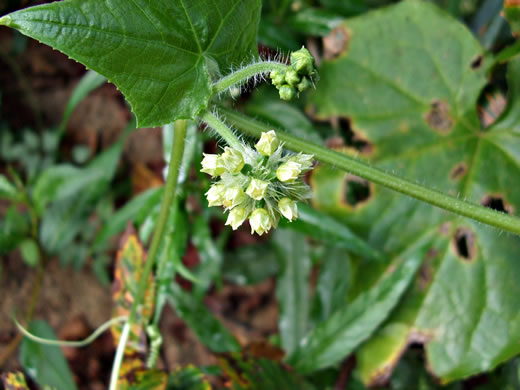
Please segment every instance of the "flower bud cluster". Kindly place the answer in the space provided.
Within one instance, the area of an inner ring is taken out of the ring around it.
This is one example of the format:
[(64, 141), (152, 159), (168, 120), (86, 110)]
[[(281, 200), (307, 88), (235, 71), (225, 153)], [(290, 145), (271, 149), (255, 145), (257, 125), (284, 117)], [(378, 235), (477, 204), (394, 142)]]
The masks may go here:
[(280, 98), (283, 100), (290, 100), (312, 86), (314, 81), (317, 77), (317, 72), (315, 68), (315, 64), (314, 59), (308, 50), (303, 47), (299, 50), (291, 53), (290, 60), (291, 60), (291, 64), (287, 70), (275, 70), (270, 73), (270, 76), (273, 84), (279, 91)]
[(221, 155), (205, 154), (202, 163), (201, 171), (219, 179), (210, 187), (206, 194), (209, 206), (222, 206), (229, 212), (226, 223), (235, 230), (248, 219), (251, 227), (251, 233), (255, 232), (260, 235), (268, 232), (272, 227), (276, 227), (282, 216), (291, 222), (298, 217), (298, 211), (297, 202), (307, 200), (311, 195), (311, 191), (302, 179), (303, 174), (312, 168), (313, 155), (293, 154), (284, 151), (283, 146), (276, 136), (275, 131), (271, 130), (262, 134), (254, 149), (243, 144), (241, 150), (226, 147)]

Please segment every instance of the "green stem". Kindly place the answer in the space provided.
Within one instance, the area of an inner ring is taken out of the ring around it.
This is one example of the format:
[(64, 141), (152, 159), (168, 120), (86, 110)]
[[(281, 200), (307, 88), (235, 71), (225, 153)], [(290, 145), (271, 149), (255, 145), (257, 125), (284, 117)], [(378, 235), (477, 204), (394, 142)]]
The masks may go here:
[[(507, 231), (520, 235), (520, 218), (503, 213), (469, 202), (457, 198), (423, 186), (387, 172), (383, 171), (364, 162), (355, 159), (347, 155), (330, 150), (277, 130), (277, 137), (284, 142), (288, 149), (298, 152), (313, 154), (317, 160), (325, 163), (396, 191), (410, 196), (438, 207), (452, 212)], [(229, 121), (246, 133), (259, 138), (261, 133), (273, 128), (231, 110), (221, 108), (220, 110)]]
[(207, 111), (199, 118), (203, 121), (210, 127), (216, 131), (228, 144), (231, 147), (240, 151), (243, 149), (242, 145), (237, 137), (233, 133), (217, 116), (213, 114), (209, 111)]
[(214, 83), (213, 88), (213, 93), (218, 94), (225, 91), (234, 85), (241, 84), (253, 77), (259, 74), (262, 74), (277, 70), (285, 71), (288, 67), (287, 65), (274, 61), (262, 61), (247, 66), (225, 77)]
[(182, 160), (187, 129), (187, 120), (179, 120), (175, 122), (174, 133), (174, 141), (171, 153), (169, 168), (157, 223), (152, 240), (143, 272), (140, 276), (136, 295), (132, 305), (128, 321), (123, 329), (114, 361), (110, 387), (111, 390), (117, 386), (117, 381), (119, 370), (128, 336), (125, 331), (128, 333), (131, 326), (136, 322), (137, 316), (137, 312), (141, 305), (147, 286), (149, 276), (153, 268), (160, 246), (161, 241), (163, 237), (171, 206), (175, 196), (177, 187), (178, 176)]
[(170, 207), (174, 199), (176, 191), (179, 171), (182, 161), (185, 139), (187, 128), (187, 120), (179, 120), (175, 122), (174, 135), (174, 141), (171, 153), (169, 168), (162, 201), (156, 226), (143, 272), (139, 280), (138, 290), (129, 315), (129, 322), (134, 324), (138, 307), (142, 302), (147, 285), (148, 279), (155, 262), (166, 225), (171, 207)]

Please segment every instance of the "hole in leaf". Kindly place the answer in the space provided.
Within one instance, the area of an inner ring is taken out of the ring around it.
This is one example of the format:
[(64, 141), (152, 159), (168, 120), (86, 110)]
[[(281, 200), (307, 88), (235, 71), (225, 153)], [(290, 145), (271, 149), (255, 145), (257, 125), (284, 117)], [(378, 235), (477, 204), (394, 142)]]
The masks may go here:
[(478, 100), (477, 107), (482, 130), (487, 128), (497, 121), (506, 108), (507, 102), (505, 95), (501, 90), (494, 89), (493, 87), (489, 87), (484, 90), (481, 94)]
[(512, 214), (513, 210), (512, 206), (507, 202), (505, 200), (503, 196), (499, 195), (486, 195), (481, 202), (481, 205), (492, 209), (497, 211), (502, 212), (509, 214)]
[(456, 230), (454, 237), (454, 244), (456, 253), (458, 257), (465, 261), (469, 261), (473, 260), (476, 256), (475, 237), (474, 233), (468, 228), (460, 228)]
[(347, 29), (343, 26), (339, 26), (334, 29), (328, 35), (323, 38), (323, 55), (325, 60), (331, 60), (337, 58), (347, 50), (349, 41), (350, 35)]
[(453, 180), (458, 180), (463, 177), (466, 173), (467, 171), (467, 167), (465, 163), (459, 163), (451, 170), (450, 174), (450, 178)]
[(361, 204), (367, 202), (371, 196), (371, 188), (369, 182), (363, 179), (353, 175), (349, 175), (345, 181), (344, 202), (353, 208), (357, 207)]
[(484, 61), (484, 59), (483, 55), (478, 55), (471, 63), (471, 69), (476, 70), (479, 68), (480, 68)]
[(437, 131), (441, 133), (446, 133), (452, 129), (454, 122), (449, 113), (450, 109), (448, 103), (441, 101), (437, 100), (432, 102), (431, 108), (426, 115), (426, 121), (430, 127)]
[(352, 126), (352, 122), (350, 118), (345, 117), (341, 117), (338, 121), (339, 129), (342, 136), (345, 142), (345, 145), (355, 149), (361, 153), (366, 154), (371, 154), (373, 151), (373, 145), (369, 141), (365, 139), (356, 132), (354, 130)]

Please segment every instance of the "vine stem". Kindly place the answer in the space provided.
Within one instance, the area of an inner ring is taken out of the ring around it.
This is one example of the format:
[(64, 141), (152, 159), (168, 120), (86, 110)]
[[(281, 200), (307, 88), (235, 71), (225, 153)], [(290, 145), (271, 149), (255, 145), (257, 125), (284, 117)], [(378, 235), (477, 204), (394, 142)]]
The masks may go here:
[[(276, 130), (277, 137), (284, 142), (288, 149), (298, 152), (313, 154), (317, 160), (331, 165), (337, 168), (417, 199), (462, 216), (470, 218), (488, 225), (496, 227), (515, 234), (520, 235), (520, 218), (496, 211), (449, 195), (423, 186), (382, 170), (344, 154), (314, 144), (280, 131)], [(224, 108), (219, 109), (227, 120), (249, 135), (260, 137), (262, 132), (270, 131), (272, 128), (237, 112)]]
[(282, 63), (274, 61), (261, 61), (246, 66), (215, 82), (213, 86), (213, 93), (218, 94), (223, 92), (234, 85), (240, 84), (255, 76), (277, 70), (284, 71), (290, 67)]
[(175, 197), (177, 187), (178, 177), (184, 151), (184, 147), (187, 128), (187, 120), (176, 120), (174, 128), (174, 139), (166, 182), (157, 223), (143, 271), (140, 277), (136, 295), (132, 305), (128, 319), (124, 326), (119, 342), (114, 360), (111, 377), (110, 386), (110, 390), (115, 390), (117, 387), (117, 382), (126, 344), (131, 326), (135, 324), (138, 310), (141, 305), (146, 289), (149, 276), (153, 268), (158, 253), (165, 229), (172, 203)]
[(229, 146), (242, 152), (243, 147), (239, 140), (227, 126), (227, 125), (220, 120), (217, 116), (209, 111), (207, 111), (199, 118), (204, 122), (213, 129), (227, 142)]

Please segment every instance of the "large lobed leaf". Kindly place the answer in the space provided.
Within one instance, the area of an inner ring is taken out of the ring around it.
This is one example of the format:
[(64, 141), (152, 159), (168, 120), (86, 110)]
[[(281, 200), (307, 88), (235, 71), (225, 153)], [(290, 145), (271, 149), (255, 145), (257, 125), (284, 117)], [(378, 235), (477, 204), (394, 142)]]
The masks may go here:
[[(404, 2), (343, 22), (343, 32), (346, 39), (343, 52), (335, 59), (324, 61), (320, 71), (321, 81), (311, 99), (318, 117), (323, 119), (338, 118), (348, 120), (355, 135), (368, 143), (364, 156), (383, 169), (431, 185), (442, 191), (512, 213), (520, 209), (518, 182), (520, 172), (520, 128), (518, 124), (518, 103), (520, 72), (520, 60), (509, 63), (509, 105), (502, 117), (487, 129), (481, 128), (475, 103), (486, 81), (486, 73), (492, 59), (484, 56), (482, 47), (462, 25), (430, 4), (419, 2)], [(430, 371), (446, 382), (489, 370), (520, 352), (520, 305), (516, 298), (520, 292), (519, 239), (469, 220), (460, 218), (378, 187), (369, 187), (369, 196), (362, 201), (351, 203), (346, 198), (353, 177), (327, 167), (320, 167), (312, 177), (316, 206), (341, 218), (378, 249), (391, 257), (400, 257), (421, 243), (429, 249), (415, 283), (382, 329), (364, 346), (358, 356), (359, 370), (365, 383), (373, 385), (386, 379), (409, 342), (424, 342)], [(381, 271), (376, 265), (370, 264), (357, 270), (364, 278), (355, 278), (358, 284), (353, 293), (364, 290)]]
[(181, 118), (188, 119), (194, 118), (201, 110), (205, 109), (212, 94), (212, 77), (228, 72), (230, 68), (252, 58), (256, 53), (256, 36), (260, 10), (260, 0), (142, 0), (65, 0), (17, 11), (1, 18), (0, 22), (57, 49), (106, 77), (118, 87), (132, 105), (140, 127), (159, 126)]

